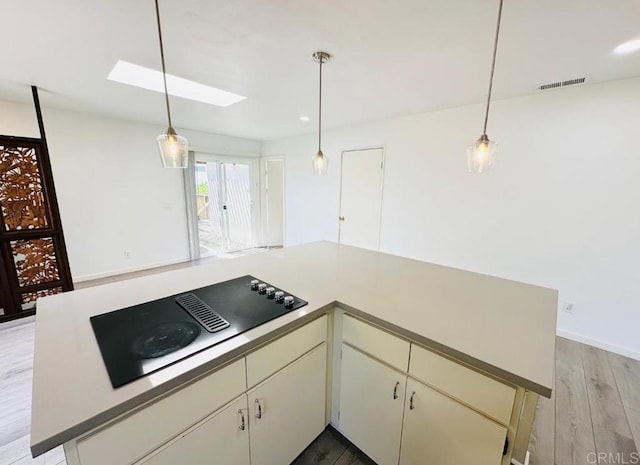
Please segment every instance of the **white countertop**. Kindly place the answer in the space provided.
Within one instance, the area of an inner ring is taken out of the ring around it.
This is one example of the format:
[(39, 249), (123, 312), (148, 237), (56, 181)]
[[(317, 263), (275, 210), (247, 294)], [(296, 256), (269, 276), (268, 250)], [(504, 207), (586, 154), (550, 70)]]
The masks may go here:
[[(557, 291), (507, 280), (327, 242), (317, 242), (109, 284), (57, 295), (39, 300), (36, 321), (31, 440), (32, 452), (38, 455), (233, 358), (278, 332), (300, 323), (337, 302), (358, 314), (390, 329), (540, 394), (550, 396), (553, 378), (557, 301)], [(88, 317), (212, 284), (249, 273), (308, 301), (308, 305), (145, 377), (117, 389), (112, 388)]]

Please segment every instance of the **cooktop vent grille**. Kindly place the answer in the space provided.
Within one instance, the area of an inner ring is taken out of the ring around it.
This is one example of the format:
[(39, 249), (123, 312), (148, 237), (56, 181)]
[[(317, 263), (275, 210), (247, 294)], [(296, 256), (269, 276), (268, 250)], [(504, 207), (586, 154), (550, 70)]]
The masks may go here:
[(205, 328), (209, 332), (214, 333), (222, 330), (230, 326), (230, 323), (223, 318), (208, 305), (193, 293), (187, 293), (179, 296), (175, 298), (176, 302)]
[(563, 81), (559, 81), (551, 83), (543, 84), (538, 87), (539, 90), (545, 90), (557, 88), (584, 83), (586, 80), (585, 76), (580, 78), (577, 78)]

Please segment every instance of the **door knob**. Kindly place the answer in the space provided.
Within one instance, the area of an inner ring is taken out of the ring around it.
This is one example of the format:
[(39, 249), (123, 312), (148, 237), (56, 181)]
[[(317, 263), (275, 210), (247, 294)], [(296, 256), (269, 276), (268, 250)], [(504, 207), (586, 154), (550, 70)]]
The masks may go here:
[(344, 221), (345, 220), (344, 216), (339, 216), (339, 221)]

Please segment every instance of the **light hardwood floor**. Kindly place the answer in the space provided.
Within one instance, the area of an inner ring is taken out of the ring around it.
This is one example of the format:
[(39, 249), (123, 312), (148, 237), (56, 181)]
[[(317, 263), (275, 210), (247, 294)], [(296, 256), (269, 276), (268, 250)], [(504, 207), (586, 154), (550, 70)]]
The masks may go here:
[(31, 458), (29, 447), (29, 440), (31, 408), (31, 390), (32, 382), (35, 317), (28, 317), (22, 319), (0, 324), (0, 465), (14, 464), (19, 465), (35, 464), (42, 465), (56, 465), (65, 463), (64, 454), (61, 447), (35, 459)]
[[(573, 465), (638, 463), (632, 461), (640, 446), (640, 362), (561, 338), (557, 338), (556, 353), (556, 383), (552, 399), (539, 400), (535, 424), (529, 449), (532, 453), (531, 465)], [(34, 332), (34, 316), (0, 325), (0, 465), (57, 465), (65, 463), (62, 449), (58, 448), (36, 459), (31, 458), (29, 448), (30, 413)], [(296, 460), (295, 465), (368, 465), (373, 463), (337, 433), (329, 428)], [(597, 462), (595, 453), (611, 453), (615, 456)]]
[(554, 393), (551, 399), (541, 398), (537, 407), (536, 420), (529, 447), (532, 454), (530, 465), (549, 465), (624, 464), (639, 463), (640, 437), (640, 362), (609, 352), (561, 338), (556, 338), (556, 372)]

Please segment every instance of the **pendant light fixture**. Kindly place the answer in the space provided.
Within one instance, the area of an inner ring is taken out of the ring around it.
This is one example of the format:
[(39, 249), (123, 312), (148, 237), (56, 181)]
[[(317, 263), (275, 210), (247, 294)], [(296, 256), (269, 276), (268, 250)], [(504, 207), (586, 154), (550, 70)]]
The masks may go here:
[(166, 70), (160, 18), (158, 0), (155, 0), (155, 4), (160, 50), (166, 107), (167, 111), (168, 125), (167, 133), (159, 135), (156, 140), (164, 168), (187, 168), (188, 158), (188, 142), (186, 138), (178, 135), (175, 131), (172, 125), (167, 87)]
[(323, 64), (330, 59), (331, 55), (322, 51), (313, 52), (313, 58), (319, 65), (319, 95), (318, 118), (318, 151), (312, 160), (313, 173), (318, 176), (326, 174), (328, 166), (328, 160), (321, 150), (322, 132), (322, 68)]
[(498, 16), (495, 35), (489, 87), (484, 121), (483, 132), (479, 139), (467, 149), (467, 160), (469, 172), (479, 174), (486, 173), (493, 164), (497, 151), (497, 144), (489, 139), (487, 135), (487, 126), (491, 97), (497, 50), (501, 19), (503, 0), (499, 0)]

